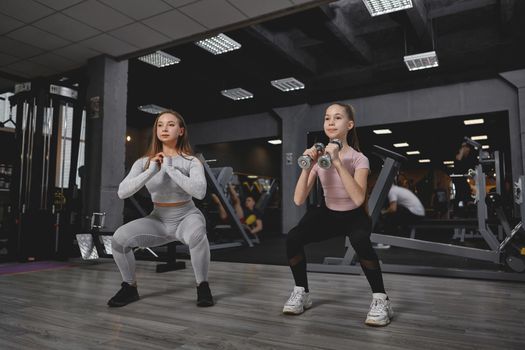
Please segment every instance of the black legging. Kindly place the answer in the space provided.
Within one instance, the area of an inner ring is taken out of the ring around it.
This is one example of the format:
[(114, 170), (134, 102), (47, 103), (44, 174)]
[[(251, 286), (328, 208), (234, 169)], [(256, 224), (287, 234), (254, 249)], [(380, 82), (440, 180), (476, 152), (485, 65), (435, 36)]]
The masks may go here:
[(380, 268), (378, 258), (373, 248), (370, 240), (371, 228), (371, 222), (370, 218), (362, 207), (348, 211), (337, 211), (331, 210), (325, 207), (320, 207), (309, 210), (300, 221), (298, 225), (289, 232), (287, 238), (287, 255), (292, 272), (297, 286), (303, 286), (308, 292), (308, 286), (306, 270), (306, 262), (304, 248), (305, 245), (313, 242), (319, 242), (330, 239), (334, 237), (348, 235), (351, 244), (358, 256), (361, 266), (374, 293), (384, 293), (384, 287)]

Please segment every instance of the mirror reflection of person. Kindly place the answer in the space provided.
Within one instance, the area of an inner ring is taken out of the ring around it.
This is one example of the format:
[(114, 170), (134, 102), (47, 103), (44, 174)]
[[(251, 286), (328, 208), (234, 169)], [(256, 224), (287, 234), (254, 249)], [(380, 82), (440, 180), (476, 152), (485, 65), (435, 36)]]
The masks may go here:
[(449, 201), (449, 193), (447, 189), (443, 186), (439, 180), (433, 193), (431, 201), (433, 208), (435, 212), (435, 217), (439, 219), (448, 219)]
[[(459, 217), (463, 217), (466, 216), (466, 208), (472, 200), (472, 194), (471, 187), (467, 180), (467, 176), (462, 176), (460, 177), (453, 177), (453, 182), (455, 187), (454, 208), (454, 214)], [(471, 146), (467, 143), (463, 142), (455, 157), (454, 164), (454, 174), (468, 174), (469, 169), (475, 169), (475, 160), (474, 153)]]
[(407, 188), (395, 185), (393, 185), (389, 191), (388, 196), (389, 203), (388, 208), (382, 211), (383, 217), (385, 221), (385, 229), (387, 234), (396, 235), (401, 235), (408, 232), (408, 226), (417, 222), (423, 219), (425, 215), (425, 209), (418, 197), (413, 192)]
[[(263, 229), (262, 213), (257, 209), (255, 207), (256, 202), (253, 196), (247, 196), (244, 202), (244, 206), (242, 206), (239, 197), (231, 182), (228, 186), (228, 190), (233, 207), (237, 216), (247, 231), (257, 238)], [(212, 194), (212, 200), (217, 205), (220, 219), (225, 222), (228, 220), (228, 214), (216, 194)]]

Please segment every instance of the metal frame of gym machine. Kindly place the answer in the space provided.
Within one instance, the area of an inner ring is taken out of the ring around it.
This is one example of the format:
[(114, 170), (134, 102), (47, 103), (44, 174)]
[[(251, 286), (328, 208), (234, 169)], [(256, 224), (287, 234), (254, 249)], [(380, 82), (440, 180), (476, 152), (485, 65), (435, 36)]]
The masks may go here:
[[(505, 248), (514, 236), (521, 228), (521, 222), (511, 231), (505, 229), (507, 236), (500, 244), (486, 223), (487, 213), (487, 206), (485, 202), (485, 175), (481, 163), (476, 166), (475, 177), (479, 198), (477, 205), (478, 219), (478, 229), (490, 249), (481, 249), (401, 237), (372, 233), (371, 238), (372, 243), (381, 243), (399, 247), (419, 250), (463, 257), (491, 262), (499, 264), (504, 256)], [(383, 272), (468, 278), (519, 281), (525, 281), (525, 274), (500, 271), (478, 270), (471, 270), (425, 266), (419, 266), (388, 264), (381, 263), (381, 268)], [(383, 166), (369, 199), (368, 208), (372, 221), (373, 229), (377, 224), (382, 206), (386, 199), (391, 186), (402, 162), (407, 161), (404, 156), (378, 146), (374, 145), (375, 153), (384, 160)], [(314, 272), (353, 274), (361, 274), (361, 266), (356, 266), (355, 252), (346, 236), (346, 252), (343, 258), (331, 257), (325, 257), (323, 264), (307, 264), (307, 270)], [(525, 212), (525, 204), (521, 205), (522, 219)]]
[[(71, 234), (72, 223), (71, 219), (72, 211), (66, 199), (71, 202), (76, 173), (83, 106), (78, 90), (71, 87), (56, 85), (53, 81), (42, 79), (35, 80), (15, 85), (15, 93), (10, 98), (12, 108), (16, 105), (16, 128), (17, 150), (21, 156), (15, 165), (11, 195), (16, 228), (13, 239), (16, 243), (14, 253), (19, 260), (59, 258), (64, 259), (69, 256), (73, 240)], [(62, 144), (67, 131), (71, 131), (71, 147), (68, 154)], [(68, 125), (67, 114), (68, 108), (73, 108), (72, 125)], [(65, 157), (70, 155), (70, 165), (69, 174), (65, 173)], [(56, 183), (58, 175), (61, 180), (60, 186)], [(60, 164), (61, 174), (57, 173)], [(69, 177), (68, 184), (63, 180)]]
[(223, 206), (228, 213), (228, 217), (233, 226), (241, 235), (244, 241), (237, 241), (222, 243), (210, 244), (210, 250), (219, 249), (242, 246), (244, 242), (250, 247), (255, 246), (252, 240), (245, 231), (243, 226), (236, 214), (235, 211), (230, 202), (226, 197), (224, 192), (219, 188), (221, 187), (208, 164), (206, 162), (202, 154), (197, 154), (197, 158), (202, 162), (207, 180), (212, 187), (215, 193), (218, 197)]

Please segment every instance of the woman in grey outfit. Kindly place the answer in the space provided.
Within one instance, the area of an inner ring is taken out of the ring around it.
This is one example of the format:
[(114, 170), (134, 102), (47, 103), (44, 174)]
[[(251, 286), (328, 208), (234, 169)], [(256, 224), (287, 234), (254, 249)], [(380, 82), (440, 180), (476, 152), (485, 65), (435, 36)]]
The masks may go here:
[(213, 298), (207, 281), (210, 258), (210, 251), (206, 233), (205, 219), (200, 211), (194, 205), (192, 197), (202, 199), (206, 192), (206, 182), (203, 166), (199, 160), (192, 156), (185, 121), (179, 113), (168, 109), (157, 116), (152, 131), (152, 140), (146, 155), (135, 162), (126, 178), (120, 183), (118, 195), (121, 199), (128, 198), (145, 186), (150, 193), (154, 206), (153, 211), (146, 217), (132, 221), (118, 228), (113, 236), (112, 243), (113, 256), (122, 276), (121, 289), (107, 302), (110, 307), (121, 307), (139, 299), (135, 270), (135, 259), (132, 248), (159, 246), (176, 240), (188, 245), (197, 285), (197, 306), (213, 306)]

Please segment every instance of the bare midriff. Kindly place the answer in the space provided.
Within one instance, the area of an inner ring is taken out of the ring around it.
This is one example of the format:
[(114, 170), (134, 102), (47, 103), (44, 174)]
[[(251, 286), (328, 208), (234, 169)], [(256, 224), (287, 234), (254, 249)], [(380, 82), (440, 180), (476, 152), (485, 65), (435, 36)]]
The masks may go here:
[(159, 207), (174, 207), (181, 206), (188, 203), (189, 201), (189, 200), (187, 201), (171, 203), (165, 203), (153, 202), (154, 206)]

